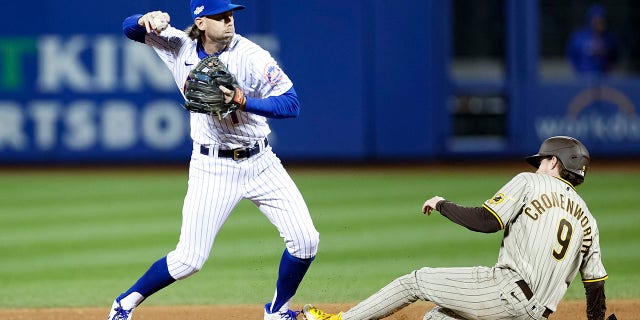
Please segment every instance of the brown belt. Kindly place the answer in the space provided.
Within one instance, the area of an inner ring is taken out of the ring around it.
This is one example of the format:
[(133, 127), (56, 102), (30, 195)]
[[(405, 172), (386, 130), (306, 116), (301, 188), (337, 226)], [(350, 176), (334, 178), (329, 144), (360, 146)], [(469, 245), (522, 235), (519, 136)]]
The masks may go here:
[[(524, 280), (519, 280), (515, 282), (520, 288), (524, 294), (528, 301), (533, 297), (533, 293), (532, 291), (528, 285)], [(550, 309), (545, 307), (545, 310), (542, 315), (545, 318), (547, 318), (554, 312)]]

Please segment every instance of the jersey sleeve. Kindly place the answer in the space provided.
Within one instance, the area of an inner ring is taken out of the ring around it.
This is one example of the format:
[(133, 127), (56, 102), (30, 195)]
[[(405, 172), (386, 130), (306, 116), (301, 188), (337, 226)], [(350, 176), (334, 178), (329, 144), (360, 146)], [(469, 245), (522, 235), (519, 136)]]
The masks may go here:
[(146, 32), (146, 28), (139, 25), (138, 20), (144, 15), (140, 14), (135, 14), (128, 17), (124, 20), (122, 25), (123, 33), (130, 39), (139, 42), (144, 43)]
[(260, 115), (265, 117), (277, 119), (296, 117), (299, 115), (300, 109), (298, 98), (293, 87), (283, 94), (278, 96), (272, 96), (262, 99), (248, 97), (246, 102), (245, 111)]
[(607, 274), (602, 262), (601, 255), (601, 250), (599, 242), (599, 233), (596, 222), (592, 226), (592, 231), (593, 233), (591, 245), (588, 249), (583, 248), (583, 259), (580, 268), (581, 278), (584, 283), (601, 281), (608, 278)]
[(291, 80), (278, 64), (276, 60), (266, 51), (262, 49), (254, 49), (255, 58), (251, 60), (251, 88), (253, 92), (252, 96), (262, 98), (273, 96), (278, 96), (283, 94), (292, 88), (293, 84)]
[(167, 66), (172, 69), (183, 46), (186, 41), (190, 40), (184, 31), (175, 28), (170, 26), (159, 34), (152, 32), (146, 34), (144, 43), (153, 48), (156, 53)]
[(484, 202), (483, 207), (493, 214), (498, 221), (502, 230), (506, 222), (507, 222), (517, 215), (524, 204), (526, 200), (526, 182), (525, 174), (522, 173), (517, 175), (506, 184), (491, 198)]
[(488, 233), (492, 233), (501, 230), (501, 227), (498, 219), (496, 219), (492, 212), (482, 207), (464, 207), (443, 199), (436, 204), (436, 210), (446, 217), (450, 220), (473, 231)]

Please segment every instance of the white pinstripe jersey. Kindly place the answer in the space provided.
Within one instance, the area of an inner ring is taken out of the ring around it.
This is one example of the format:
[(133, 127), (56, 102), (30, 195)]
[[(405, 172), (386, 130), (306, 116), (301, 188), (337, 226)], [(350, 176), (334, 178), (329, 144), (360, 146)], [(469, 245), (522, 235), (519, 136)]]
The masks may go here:
[[(290, 79), (281, 69), (268, 52), (246, 38), (235, 34), (228, 48), (219, 55), (220, 60), (235, 77), (247, 97), (262, 98), (279, 95), (290, 89), (293, 85)], [(191, 125), (191, 136), (194, 142), (204, 145), (219, 145), (223, 149), (232, 149), (244, 146), (250, 146), (266, 137), (271, 132), (266, 118), (255, 114), (238, 110), (235, 116), (230, 116), (221, 120), (216, 117), (198, 113), (191, 113), (190, 117)], [(200, 60), (197, 53), (197, 41), (190, 39), (184, 31), (170, 26), (159, 34), (152, 32), (146, 34), (145, 43), (153, 48), (172, 73), (178, 87), (184, 96), (184, 85), (190, 71), (197, 65)]]
[(555, 310), (567, 289), (579, 270), (584, 282), (605, 280), (607, 275), (601, 260), (598, 227), (586, 204), (571, 184), (564, 180), (546, 174), (530, 173), (520, 173), (500, 189), (495, 196), (484, 203), (485, 207), (494, 213), (504, 228), (504, 237), (497, 264), (498, 267), (507, 267), (518, 272), (529, 285), (540, 303)]

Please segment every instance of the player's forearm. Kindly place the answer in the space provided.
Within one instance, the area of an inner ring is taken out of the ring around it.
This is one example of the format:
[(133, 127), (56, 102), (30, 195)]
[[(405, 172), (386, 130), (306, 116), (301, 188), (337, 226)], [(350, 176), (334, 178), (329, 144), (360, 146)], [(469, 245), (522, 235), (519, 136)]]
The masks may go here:
[(126, 18), (123, 22), (122, 26), (123, 32), (129, 39), (139, 42), (144, 43), (146, 32), (145, 27), (139, 25), (138, 21), (142, 16), (142, 14), (136, 14)]
[(247, 102), (244, 111), (249, 112), (270, 118), (290, 118), (299, 116), (300, 108), (296, 93), (292, 86), (292, 88), (280, 96), (274, 96), (261, 99), (247, 97)]
[(452, 221), (473, 231), (488, 233), (498, 232), (501, 228), (499, 223), (491, 213), (482, 207), (464, 207), (443, 199), (437, 203), (436, 210)]
[(588, 320), (603, 320), (606, 313), (606, 299), (604, 289), (604, 285), (605, 281), (598, 281), (596, 282), (585, 282), (584, 285), (586, 295), (587, 305), (586, 311)]

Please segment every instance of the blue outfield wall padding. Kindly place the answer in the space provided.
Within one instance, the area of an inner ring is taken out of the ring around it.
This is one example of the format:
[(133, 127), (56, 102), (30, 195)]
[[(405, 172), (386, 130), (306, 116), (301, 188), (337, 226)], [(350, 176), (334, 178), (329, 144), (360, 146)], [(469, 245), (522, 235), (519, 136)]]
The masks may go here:
[[(457, 86), (451, 82), (452, 26), (456, 17), (452, 15), (453, 0), (409, 0), (401, 3), (381, 0), (355, 1), (237, 0), (247, 8), (235, 13), (236, 30), (269, 50), (293, 81), (301, 103), (301, 113), (297, 119), (269, 120), (272, 130), (270, 137), (275, 152), (286, 161), (359, 161), (428, 160), (453, 156), (446, 146), (452, 135), (452, 116), (449, 104), (452, 93), (474, 89)], [(20, 13), (23, 8), (10, 1), (0, 2), (0, 11), (6, 14), (0, 22), (0, 164), (51, 163), (187, 162), (190, 154), (189, 115), (169, 71), (151, 49), (122, 36), (121, 23), (129, 15), (155, 10), (168, 11), (173, 26), (182, 29), (192, 24), (187, 3), (176, 1), (128, 1), (92, 2), (69, 0), (64, 4), (77, 10), (72, 16), (54, 0), (34, 0), (29, 4), (46, 12), (38, 24), (24, 24)], [(505, 0), (506, 77), (501, 85), (479, 82), (478, 87), (495, 87), (506, 98), (508, 123), (506, 148), (496, 151), (487, 149), (486, 154), (497, 156), (523, 156), (534, 150), (547, 135), (568, 134), (581, 139), (594, 155), (640, 156), (639, 82), (637, 75), (626, 78), (545, 81), (538, 78), (539, 3), (535, 0)]]

